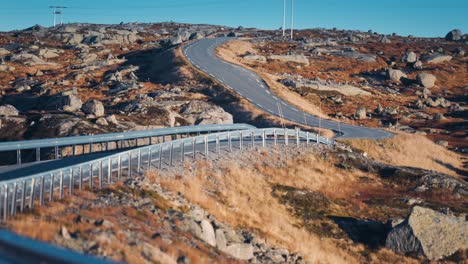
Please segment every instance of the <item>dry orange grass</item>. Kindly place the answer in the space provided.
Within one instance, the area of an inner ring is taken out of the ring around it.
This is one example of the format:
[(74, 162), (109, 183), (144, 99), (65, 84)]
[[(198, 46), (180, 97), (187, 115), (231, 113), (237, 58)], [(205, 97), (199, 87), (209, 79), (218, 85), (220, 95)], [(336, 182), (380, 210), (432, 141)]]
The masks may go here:
[(270, 165), (285, 159), (281, 154), (269, 156), (270, 154), (263, 153), (261, 157), (248, 157), (254, 160), (263, 160), (257, 162), (252, 166), (246, 166), (226, 161), (216, 165), (218, 169), (214, 170), (211, 165), (201, 161), (197, 161), (197, 169), (190, 175), (160, 178), (162, 186), (176, 192), (181, 192), (192, 202), (200, 205), (220, 220), (235, 226), (257, 231), (271, 245), (288, 248), (292, 252), (300, 252), (304, 255), (307, 261), (314, 263), (353, 263), (358, 261), (355, 257), (334, 245), (332, 241), (316, 236), (300, 226), (300, 221), (292, 216), (287, 207), (281, 204), (272, 194), (272, 185), (281, 184), (312, 190), (324, 190), (335, 197), (345, 197), (351, 189), (347, 188), (357, 179), (353, 173), (341, 173), (327, 162), (310, 154), (299, 160), (287, 162), (287, 166), (279, 167)]
[(367, 153), (372, 158), (385, 163), (394, 165), (415, 167), (429, 170), (433, 170), (455, 176), (459, 176), (453, 168), (459, 169), (463, 168), (461, 157), (457, 154), (448, 150), (441, 146), (436, 144), (424, 136), (420, 135), (402, 133), (390, 139), (377, 140), (367, 140), (363, 139), (351, 140), (344, 140), (342, 141), (354, 148)]

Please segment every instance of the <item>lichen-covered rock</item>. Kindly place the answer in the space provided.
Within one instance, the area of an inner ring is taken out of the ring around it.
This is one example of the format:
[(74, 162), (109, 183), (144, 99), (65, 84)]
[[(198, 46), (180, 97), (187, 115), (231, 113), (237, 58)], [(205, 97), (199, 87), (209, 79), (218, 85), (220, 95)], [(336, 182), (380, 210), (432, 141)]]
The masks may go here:
[(388, 235), (386, 241), (386, 246), (395, 252), (401, 254), (410, 254), (423, 255), (432, 260), (440, 260), (453, 254), (459, 250), (463, 250), (468, 248), (468, 224), (464, 217), (449, 216), (427, 208), (416, 206), (411, 211), (409, 215), (405, 221), (395, 227)]
[(436, 77), (434, 75), (426, 73), (421, 73), (417, 75), (417, 80), (419, 84), (426, 88), (430, 88), (434, 87), (436, 81)]
[(187, 121), (194, 124), (233, 124), (233, 119), (232, 115), (226, 112), (220, 107), (216, 105), (213, 105), (203, 101), (192, 101), (186, 105), (182, 111), (182, 115), (186, 117)]
[(86, 114), (90, 115), (94, 115), (95, 117), (99, 117), (104, 116), (105, 112), (103, 103), (101, 101), (97, 100), (90, 100), (82, 106), (82, 111)]
[(387, 73), (388, 77), (391, 81), (398, 82), (400, 82), (401, 78), (407, 78), (407, 75), (403, 72), (400, 70), (392, 69), (388, 69)]

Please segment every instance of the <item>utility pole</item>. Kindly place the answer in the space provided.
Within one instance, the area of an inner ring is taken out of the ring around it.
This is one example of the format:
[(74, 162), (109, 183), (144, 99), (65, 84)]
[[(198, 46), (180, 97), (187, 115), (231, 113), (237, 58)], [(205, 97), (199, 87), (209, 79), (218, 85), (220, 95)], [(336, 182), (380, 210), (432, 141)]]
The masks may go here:
[(282, 36), (285, 37), (286, 33), (286, 28), (285, 30), (286, 24), (286, 0), (283, 0), (283, 13), (282, 30)]
[(291, 40), (293, 40), (293, 36), (294, 20), (294, 0), (291, 0)]
[(56, 15), (60, 15), (60, 25), (64, 24), (63, 23), (63, 19), (62, 15), (63, 13), (62, 9), (66, 8), (68, 7), (60, 6), (49, 6), (49, 8), (53, 9), (53, 27), (57, 26), (56, 25)]

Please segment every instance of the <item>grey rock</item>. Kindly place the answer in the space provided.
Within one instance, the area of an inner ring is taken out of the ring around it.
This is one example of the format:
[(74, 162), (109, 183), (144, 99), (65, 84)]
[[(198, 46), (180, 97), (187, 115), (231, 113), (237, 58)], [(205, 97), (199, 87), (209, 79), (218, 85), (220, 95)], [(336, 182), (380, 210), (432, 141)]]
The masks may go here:
[(433, 118), (433, 120), (438, 121), (446, 119), (444, 115), (441, 113), (437, 113)]
[(0, 48), (0, 57), (3, 56), (5, 56), (10, 54), (12, 53), (8, 50), (4, 48)]
[(415, 53), (412, 51), (407, 51), (404, 56), (403, 55), (402, 61), (408, 63), (413, 63), (417, 61), (418, 59), (416, 53)]
[(217, 229), (215, 233), (216, 237), (216, 247), (221, 250), (224, 250), (227, 246), (227, 240), (225, 236), (224, 231), (221, 229)]
[(431, 54), (427, 54), (422, 56), (421, 59), (422, 61), (430, 64), (434, 64), (446, 62), (451, 61), (453, 57), (452, 56), (439, 53), (435, 53)]
[(422, 62), (418, 60), (419, 61), (417, 61), (413, 64), (413, 68), (418, 69), (422, 69), (423, 67), (423, 66)]
[(12, 66), (9, 66), (5, 64), (0, 64), (0, 72), (12, 72), (16, 70), (16, 68)]
[(463, 35), (461, 30), (459, 29), (454, 29), (447, 33), (447, 35), (445, 37), (446, 40), (451, 41), (458, 41), (462, 39), (462, 35)]
[(51, 101), (48, 106), (58, 110), (62, 110), (68, 112), (75, 112), (80, 110), (82, 106), (82, 102), (80, 98), (73, 94), (69, 94), (65, 95), (61, 95), (57, 96), (52, 99), (52, 103)]
[(106, 118), (101, 117), (96, 120), (96, 124), (102, 126), (107, 126), (109, 125), (106, 119)]
[(386, 240), (386, 246), (395, 252), (401, 254), (406, 254), (411, 253), (420, 255), (424, 255), (431, 260), (441, 260), (459, 250), (463, 250), (468, 248), (468, 224), (464, 216), (459, 217), (446, 215), (435, 211), (431, 209), (415, 206), (411, 211), (409, 215), (404, 222), (398, 225), (393, 229), (389, 233)]
[(248, 260), (254, 258), (254, 253), (253, 255), (254, 250), (252, 245), (251, 244), (241, 243), (235, 243), (226, 247), (223, 251), (232, 256), (238, 259), (243, 260)]
[(400, 82), (401, 78), (407, 78), (407, 75), (403, 72), (400, 70), (392, 69), (388, 69), (387, 73), (388, 77), (391, 81), (398, 82)]
[(93, 115), (96, 117), (99, 117), (104, 116), (105, 112), (104, 106), (102, 102), (98, 100), (89, 100), (89, 101), (85, 103), (82, 107), (82, 111), (86, 114)]
[(4, 105), (0, 106), (0, 116), (18, 116), (19, 114), (19, 112), (14, 106), (10, 105), (6, 104), (8, 105)]
[(233, 124), (233, 119), (232, 115), (226, 112), (219, 106), (210, 104), (203, 101), (195, 100), (190, 102), (187, 106), (185, 106), (181, 113), (185, 116), (188, 121), (194, 124)]
[(366, 119), (367, 117), (367, 110), (364, 108), (358, 108), (355, 113), (355, 117), (358, 119)]
[(118, 125), (119, 123), (115, 116), (116, 115), (110, 115), (106, 117), (107, 122), (113, 124)]
[(56, 49), (50, 49), (44, 48), (46, 49), (41, 49), (38, 51), (38, 55), (43, 58), (48, 59), (56, 58), (60, 56), (61, 53), (63, 53), (63, 51)]
[(201, 224), (202, 234), (202, 240), (203, 240), (207, 243), (212, 246), (216, 246), (216, 238), (215, 233), (213, 227), (210, 222), (206, 220), (202, 220), (200, 226)]
[(434, 75), (426, 73), (419, 73), (416, 78), (419, 84), (426, 88), (430, 88), (434, 87), (436, 81), (436, 77)]
[(273, 60), (278, 60), (284, 62), (291, 62), (306, 65), (306, 66), (310, 65), (310, 63), (306, 56), (297, 54), (293, 55), (272, 55), (267, 58)]
[(379, 41), (382, 43), (386, 44), (390, 44), (391, 42), (391, 41), (386, 35), (382, 35)]

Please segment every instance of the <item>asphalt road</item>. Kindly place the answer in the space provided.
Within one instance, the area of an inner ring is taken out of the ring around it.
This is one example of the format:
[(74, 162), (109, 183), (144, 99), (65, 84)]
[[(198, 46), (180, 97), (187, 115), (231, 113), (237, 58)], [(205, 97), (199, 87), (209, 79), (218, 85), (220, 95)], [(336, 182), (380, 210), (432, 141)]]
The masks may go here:
[(359, 126), (355, 126), (330, 120), (321, 119), (300, 110), (274, 95), (262, 79), (253, 72), (237, 65), (226, 62), (222, 60), (215, 55), (215, 51), (216, 47), (234, 38), (224, 38), (202, 39), (184, 47), (183, 51), (188, 60), (196, 67), (230, 88), (248, 100), (257, 107), (273, 115), (280, 116), (290, 121), (316, 127), (320, 127), (332, 130), (343, 138), (366, 138), (375, 139), (392, 137), (393, 133), (377, 129)]

